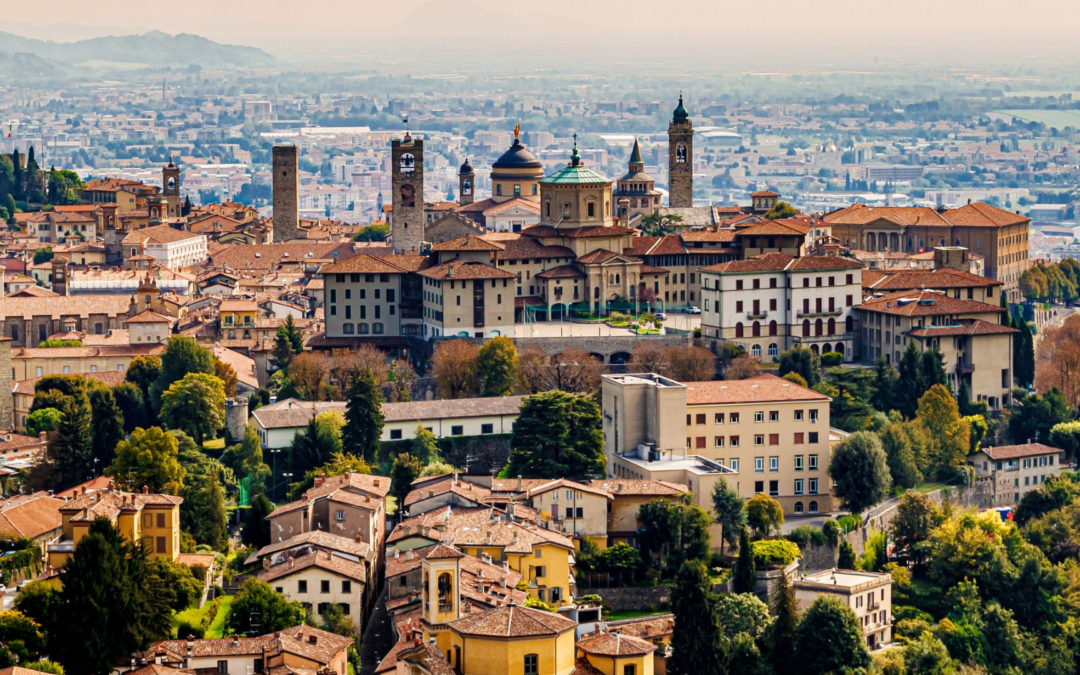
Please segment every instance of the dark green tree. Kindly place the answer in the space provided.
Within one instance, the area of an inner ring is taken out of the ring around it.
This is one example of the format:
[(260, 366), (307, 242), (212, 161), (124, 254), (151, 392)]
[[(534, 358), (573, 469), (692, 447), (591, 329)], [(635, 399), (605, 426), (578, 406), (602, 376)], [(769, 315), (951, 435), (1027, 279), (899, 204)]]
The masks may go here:
[(96, 470), (104, 470), (105, 466), (95, 467), (93, 460), (93, 438), (92, 415), (88, 398), (84, 393), (76, 397), (69, 397), (61, 410), (63, 416), (55, 434), (50, 440), (48, 448), (48, 455), (56, 471), (57, 487), (66, 488), (83, 482), (91, 478)]
[(169, 599), (156, 594), (150, 583), (149, 553), (143, 545), (128, 542), (109, 521), (103, 519), (93, 522), (64, 568), (64, 584), (61, 598), (63, 609), (59, 614), (54, 631), (63, 637), (58, 656), (68, 675), (109, 675), (118, 662), (128, 659), (131, 652), (144, 650), (151, 640), (164, 638), (171, 632)]
[(910, 339), (898, 365), (898, 378), (895, 393), (894, 402), (898, 411), (906, 418), (914, 417), (919, 399), (928, 387), (925, 381), (922, 366), (922, 355), (914, 341)]
[(785, 574), (781, 574), (775, 597), (775, 617), (766, 634), (764, 642), (767, 646), (768, 659), (774, 673), (791, 673), (797, 670), (794, 648), (799, 620), (797, 602), (792, 588)]
[(161, 369), (157, 379), (151, 388), (152, 401), (155, 411), (160, 410), (162, 394), (173, 384), (189, 374), (201, 374), (214, 375), (214, 358), (211, 352), (197, 343), (194, 339), (184, 336), (175, 336), (168, 339), (165, 352), (160, 359)]
[(853, 434), (835, 447), (829, 466), (829, 474), (833, 481), (834, 490), (847, 509), (857, 513), (885, 499), (888, 495), (891, 488), (891, 479), (887, 458), (877, 435), (868, 431), (861, 431)]
[(813, 387), (821, 381), (821, 366), (819, 356), (806, 347), (797, 346), (792, 349), (781, 353), (779, 365), (779, 376), (783, 376), (790, 372), (796, 372), (806, 381), (809, 387)]
[(340, 441), (332, 435), (326, 427), (318, 424), (316, 417), (312, 416), (305, 430), (295, 435), (290, 445), (288, 456), (290, 469), (296, 475), (301, 475), (325, 464), (330, 461), (334, 453), (341, 451), (342, 447)]
[(873, 406), (877, 411), (887, 412), (896, 408), (896, 403), (898, 380), (897, 372), (884, 357), (880, 357), (875, 364), (873, 388), (873, 394), (871, 400)]
[(281, 325), (275, 335), (274, 344), (271, 355), (274, 369), (280, 369), (287, 368), (294, 356), (303, 352), (303, 338), (290, 313), (285, 322)]
[(240, 591), (235, 597), (225, 621), (226, 629), (235, 634), (252, 636), (272, 633), (301, 624), (306, 618), (306, 611), (299, 601), (289, 601), (273, 590), (270, 585), (253, 578), (245, 582)]
[(117, 443), (124, 438), (124, 418), (112, 390), (102, 385), (90, 387), (89, 394), (89, 400), (93, 428), (92, 455), (102, 467), (107, 466), (113, 460)]
[(739, 550), (732, 576), (733, 591), (737, 593), (754, 593), (756, 589), (756, 573), (754, 557), (748, 529), (744, 526), (740, 529)]
[(686, 560), (706, 560), (709, 554), (709, 530), (712, 520), (705, 511), (695, 506), (655, 499), (639, 508), (639, 519), (642, 524), (638, 534), (642, 558), (652, 565), (658, 567), (664, 576), (670, 577), (675, 575)]
[(738, 492), (724, 480), (720, 480), (715, 484), (712, 496), (714, 521), (722, 526), (721, 554), (723, 554), (725, 544), (735, 545), (741, 529), (746, 523), (745, 500), (739, 496)]
[(224, 491), (220, 483), (216, 472), (208, 472), (204, 485), (191, 492), (192, 502), (189, 506), (194, 516), (192, 520), (193, 526), (190, 533), (197, 543), (207, 545), (215, 550), (224, 551), (227, 543), (227, 516)]
[(366, 461), (370, 462), (377, 459), (384, 419), (382, 408), (383, 399), (373, 375), (369, 370), (354, 372), (346, 392), (347, 404), (345, 414), (346, 423), (343, 429), (343, 444), (346, 452), (359, 455)]
[(396, 497), (399, 510), (404, 508), (405, 498), (412, 489), (411, 483), (419, 477), (423, 467), (417, 458), (409, 453), (400, 453), (394, 460), (391, 471), (391, 493)]
[(1030, 325), (1025, 321), (1021, 321), (1018, 327), (1019, 331), (1014, 337), (1014, 376), (1019, 386), (1030, 387), (1034, 381), (1036, 369), (1035, 365), (1034, 338)]
[(677, 589), (673, 597), (674, 628), (672, 642), (672, 654), (667, 664), (667, 670), (672, 675), (720, 675), (723, 671), (721, 664), (722, 659), (720, 627), (714, 610), (710, 576), (704, 564), (699, 561), (688, 561), (679, 569)]
[(847, 540), (843, 540), (840, 545), (837, 566), (838, 569), (844, 569), (853, 570), (857, 567), (855, 550)]
[(259, 493), (250, 500), (250, 507), (247, 512), (242, 533), (242, 539), (245, 545), (261, 548), (271, 543), (271, 536), (269, 522), (265, 519), (274, 509), (274, 505), (265, 494)]
[(795, 649), (800, 666), (799, 672), (809, 675), (821, 675), (845, 672), (868, 668), (872, 661), (865, 645), (861, 622), (847, 604), (835, 597), (819, 597), (806, 612), (799, 625), (796, 636)]
[(1014, 443), (1021, 444), (1032, 442), (1044, 442), (1049, 440), (1052, 428), (1057, 424), (1071, 420), (1073, 411), (1066, 398), (1057, 388), (1053, 388), (1041, 397), (1033, 393), (1021, 399), (1009, 418), (1008, 429), (1008, 436)]
[(144, 428), (151, 426), (143, 393), (138, 386), (131, 382), (124, 382), (112, 389), (114, 399), (123, 419), (123, 429), (125, 433), (130, 433), (137, 428)]
[(557, 389), (530, 396), (524, 401), (512, 434), (509, 474), (532, 478), (537, 477), (563, 476), (578, 479), (602, 476), (606, 472), (600, 409), (593, 397), (585, 394), (572, 394)]

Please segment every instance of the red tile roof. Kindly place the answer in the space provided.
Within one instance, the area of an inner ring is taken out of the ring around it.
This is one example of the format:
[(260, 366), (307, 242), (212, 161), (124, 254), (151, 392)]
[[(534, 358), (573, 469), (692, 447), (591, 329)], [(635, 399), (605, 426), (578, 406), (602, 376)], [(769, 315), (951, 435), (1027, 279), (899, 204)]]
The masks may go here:
[(487, 264), (459, 259), (455, 259), (445, 263), (420, 271), (419, 274), (428, 278), (439, 280), (511, 279), (517, 279), (515, 275)]
[(1060, 454), (1064, 451), (1039, 443), (1027, 443), (1027, 444), (1004, 446), (985, 446), (979, 449), (993, 459), (998, 460), (1013, 459), (1052, 454)]
[(462, 617), (450, 623), (450, 628), (459, 634), (486, 637), (501, 637), (510, 638), (555, 636), (571, 630), (576, 626), (576, 622), (558, 614), (512, 604), (483, 612)]
[(902, 316), (956, 315), (978, 313), (1000, 313), (1004, 311), (1000, 306), (973, 300), (952, 298), (938, 291), (903, 291), (891, 293), (864, 301), (858, 308), (863, 311), (870, 311)]
[(928, 326), (909, 330), (908, 334), (915, 337), (943, 337), (1008, 334), (1020, 332), (1016, 329), (983, 320), (971, 319), (964, 319), (955, 324), (940, 326)]
[(830, 397), (770, 374), (765, 374), (742, 380), (709, 381), (703, 382), (687, 382), (687, 405), (705, 405), (786, 401), (828, 401)]

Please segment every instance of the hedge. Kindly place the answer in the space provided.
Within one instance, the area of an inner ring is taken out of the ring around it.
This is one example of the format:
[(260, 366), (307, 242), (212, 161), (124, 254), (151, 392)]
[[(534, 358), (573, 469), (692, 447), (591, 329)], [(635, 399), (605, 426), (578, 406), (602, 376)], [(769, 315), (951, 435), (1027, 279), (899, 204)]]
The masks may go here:
[(802, 556), (797, 543), (783, 539), (756, 540), (751, 544), (756, 568), (760, 570), (775, 566), (785, 566)]

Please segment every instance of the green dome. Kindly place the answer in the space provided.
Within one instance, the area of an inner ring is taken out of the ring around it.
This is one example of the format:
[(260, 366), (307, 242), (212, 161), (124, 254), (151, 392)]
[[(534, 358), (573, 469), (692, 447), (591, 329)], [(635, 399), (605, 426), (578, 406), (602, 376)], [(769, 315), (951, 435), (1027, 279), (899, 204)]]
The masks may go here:
[(680, 93), (679, 102), (677, 107), (673, 113), (673, 117), (675, 121), (685, 121), (689, 119), (689, 115), (684, 105), (683, 101), (683, 97)]

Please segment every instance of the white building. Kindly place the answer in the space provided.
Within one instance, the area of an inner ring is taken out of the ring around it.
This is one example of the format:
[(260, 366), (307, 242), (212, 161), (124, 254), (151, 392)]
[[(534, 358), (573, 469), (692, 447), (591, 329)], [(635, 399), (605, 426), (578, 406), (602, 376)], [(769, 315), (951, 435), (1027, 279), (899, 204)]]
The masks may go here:
[(1061, 473), (1061, 450), (1039, 443), (1026, 444), (1009, 446), (986, 446), (967, 457), (967, 464), (974, 466), (978, 479), (989, 479), (994, 481), (993, 497), (995, 506), (1016, 505), (1027, 492), (1040, 488), (1048, 477)]
[(892, 583), (891, 574), (837, 569), (835, 568), (796, 578), (792, 584), (799, 611), (804, 613), (819, 597), (836, 596), (850, 607), (860, 621), (867, 646), (873, 648), (890, 643), (892, 635), (891, 588)]
[(724, 263), (701, 269), (702, 287), (702, 333), (706, 339), (735, 342), (756, 358), (776, 358), (783, 351), (798, 345), (806, 346), (816, 353), (840, 352), (848, 362), (854, 358), (857, 332), (855, 309), (862, 300), (862, 262), (835, 256), (807, 256), (795, 258), (783, 253), (771, 253), (749, 259)]
[(194, 234), (165, 225), (161, 225), (133, 231), (124, 238), (122, 245), (125, 260), (141, 255), (152, 256), (158, 265), (170, 269), (176, 270), (202, 264), (208, 259), (208, 248), (206, 235)]

